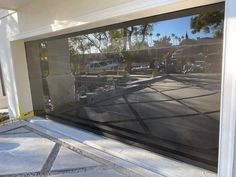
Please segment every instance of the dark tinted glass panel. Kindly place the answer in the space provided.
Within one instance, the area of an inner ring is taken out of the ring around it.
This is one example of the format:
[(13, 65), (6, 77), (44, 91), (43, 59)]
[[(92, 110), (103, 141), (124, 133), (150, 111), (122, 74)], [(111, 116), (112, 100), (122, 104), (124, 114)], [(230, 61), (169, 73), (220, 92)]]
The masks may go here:
[[(68, 37), (62, 37), (40, 41), (36, 41), (38, 52), (38, 60), (40, 64), (40, 76), (43, 93), (43, 106), (47, 114), (53, 118), (75, 123), (79, 126), (138, 146), (211, 169), (215, 171), (217, 164), (219, 125), (222, 51), (223, 21), (224, 17), (223, 4), (217, 4), (212, 6), (203, 7), (135, 21), (82, 33), (80, 35), (72, 34)], [(29, 71), (33, 60), (28, 51)], [(28, 43), (25, 47), (31, 52), (33, 44)], [(34, 78), (30, 72), (30, 79), (32, 84)]]

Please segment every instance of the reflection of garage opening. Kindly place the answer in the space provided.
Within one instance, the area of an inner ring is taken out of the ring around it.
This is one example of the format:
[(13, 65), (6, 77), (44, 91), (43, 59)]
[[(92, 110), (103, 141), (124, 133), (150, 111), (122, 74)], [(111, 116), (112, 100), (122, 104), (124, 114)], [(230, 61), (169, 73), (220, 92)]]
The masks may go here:
[[(91, 33), (82, 35), (72, 34), (67, 38), (48, 39), (37, 41), (27, 42), (26, 47), (29, 73), (34, 110), (40, 114), (46, 114), (49, 118), (78, 126), (131, 144), (209, 169), (216, 170), (218, 149), (220, 101), (222, 40), (223, 18), (223, 3), (213, 5), (135, 21), (95, 30)], [(219, 17), (216, 26), (209, 22), (209, 29), (204, 31), (203, 27), (197, 26), (197, 22), (208, 15)], [(171, 28), (166, 28), (174, 24), (178, 30), (175, 31)]]

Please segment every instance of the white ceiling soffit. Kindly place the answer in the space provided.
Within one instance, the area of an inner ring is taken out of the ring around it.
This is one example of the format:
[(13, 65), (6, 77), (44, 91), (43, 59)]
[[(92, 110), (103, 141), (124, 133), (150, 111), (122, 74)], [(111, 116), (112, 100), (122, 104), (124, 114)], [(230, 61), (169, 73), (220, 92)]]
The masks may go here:
[(29, 2), (33, 0), (0, 0), (0, 9), (15, 10), (16, 10), (20, 7), (28, 3)]

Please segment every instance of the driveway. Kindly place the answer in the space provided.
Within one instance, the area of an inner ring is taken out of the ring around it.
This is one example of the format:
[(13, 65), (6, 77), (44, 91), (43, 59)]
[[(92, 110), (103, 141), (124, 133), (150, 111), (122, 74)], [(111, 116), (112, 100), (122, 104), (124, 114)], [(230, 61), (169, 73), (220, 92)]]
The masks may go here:
[(40, 176), (71, 177), (78, 176), (88, 177), (92, 176), (101, 177), (124, 177), (125, 175), (115, 169), (114, 165), (110, 165), (109, 163), (103, 163), (101, 159), (97, 158), (94, 159), (85, 155), (80, 154), (78, 149), (70, 149), (57, 142), (51, 140), (38, 134), (38, 133), (31, 130), (24, 127), (18, 127), (6, 130), (7, 131), (1, 131), (2, 127), (0, 127), (0, 177), (32, 176)]

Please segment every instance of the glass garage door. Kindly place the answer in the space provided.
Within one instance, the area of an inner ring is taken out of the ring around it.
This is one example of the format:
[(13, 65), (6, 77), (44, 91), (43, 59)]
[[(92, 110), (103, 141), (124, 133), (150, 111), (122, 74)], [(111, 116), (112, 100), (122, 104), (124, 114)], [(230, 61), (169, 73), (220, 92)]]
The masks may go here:
[[(37, 41), (38, 59), (40, 66), (40, 71), (35, 74), (35, 70), (31, 64), (32, 54), (28, 54), (28, 63), (31, 86), (37, 74), (41, 80), (43, 96), (43, 108), (49, 118), (72, 124), (103, 135), (156, 152), (190, 163), (216, 171), (217, 163), (219, 127), (222, 50), (223, 22), (224, 16), (224, 4), (214, 4), (214, 5), (181, 11), (100, 28), (89, 31), (80, 32), (61, 37)], [(30, 52), (31, 42), (25, 44)]]

